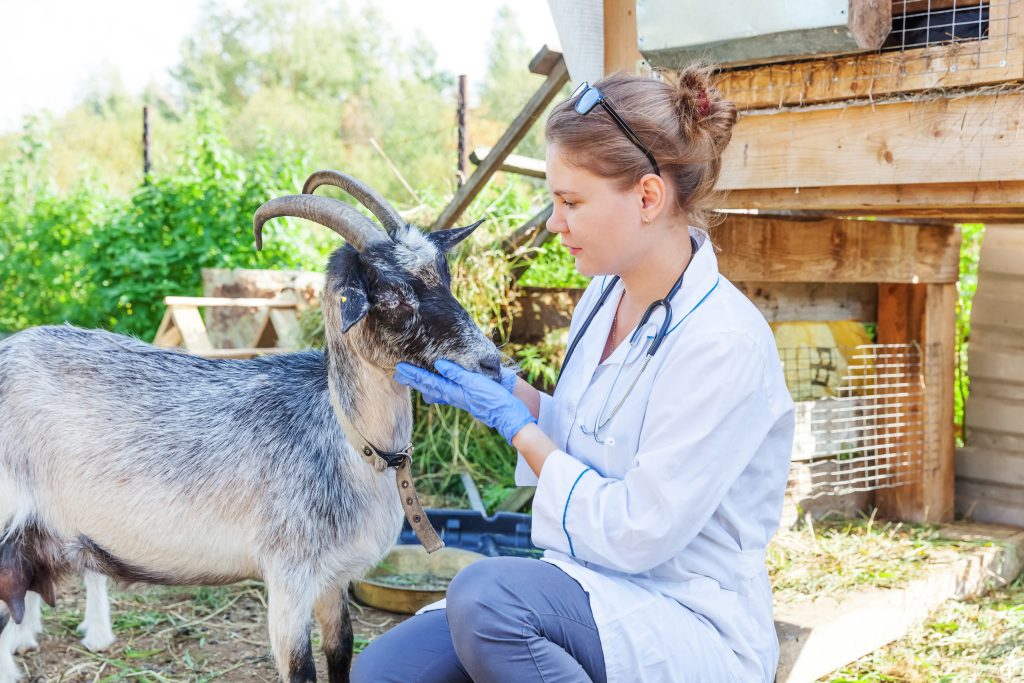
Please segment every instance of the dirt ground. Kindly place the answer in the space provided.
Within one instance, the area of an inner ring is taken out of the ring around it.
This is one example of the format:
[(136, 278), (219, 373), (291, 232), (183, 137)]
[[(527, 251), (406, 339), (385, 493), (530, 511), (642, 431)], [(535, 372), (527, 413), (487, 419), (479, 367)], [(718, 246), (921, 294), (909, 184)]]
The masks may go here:
[[(44, 631), (39, 638), (40, 649), (16, 657), (26, 673), (25, 683), (111, 683), (117, 681), (167, 682), (202, 681), (245, 682), (277, 680), (267, 633), (265, 593), (258, 581), (218, 588), (170, 588), (142, 587), (111, 591), (112, 616), (117, 642), (105, 653), (91, 653), (83, 647), (75, 630), (84, 610), (84, 589), (79, 582), (65, 585), (55, 610), (44, 606)], [(372, 639), (408, 617), (359, 605), (352, 601), (352, 614), (357, 652)], [(319, 651), (319, 635), (314, 628), (313, 642), (319, 680), (326, 680), (326, 665)]]

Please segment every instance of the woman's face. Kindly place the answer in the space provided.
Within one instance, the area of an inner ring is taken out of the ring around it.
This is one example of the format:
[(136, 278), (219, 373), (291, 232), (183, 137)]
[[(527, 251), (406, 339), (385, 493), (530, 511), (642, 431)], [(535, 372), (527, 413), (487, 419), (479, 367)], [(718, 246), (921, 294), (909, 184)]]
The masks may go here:
[(547, 182), (553, 197), (553, 212), (546, 225), (549, 231), (560, 236), (562, 242), (575, 258), (578, 271), (587, 276), (623, 273), (633, 268), (642, 257), (643, 237), (640, 233), (642, 194), (637, 191), (622, 191), (612, 180), (598, 176), (565, 160), (556, 144), (549, 144), (547, 151)]

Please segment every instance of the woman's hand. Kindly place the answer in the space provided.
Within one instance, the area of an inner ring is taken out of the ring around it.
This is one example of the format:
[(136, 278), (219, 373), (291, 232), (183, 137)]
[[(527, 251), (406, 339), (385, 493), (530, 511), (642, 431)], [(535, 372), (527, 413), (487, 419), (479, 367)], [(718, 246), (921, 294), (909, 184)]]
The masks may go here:
[(527, 406), (506, 387), (506, 382), (515, 387), (515, 376), (507, 377), (503, 375), (500, 383), (478, 373), (471, 372), (452, 362), (443, 359), (435, 362), (436, 374), (407, 363), (399, 363), (396, 369), (395, 378), (397, 382), (419, 390), (427, 403), (436, 403), (454, 406), (467, 411), (480, 421), (499, 432), (511, 444), (512, 440), (523, 427), (536, 421)]

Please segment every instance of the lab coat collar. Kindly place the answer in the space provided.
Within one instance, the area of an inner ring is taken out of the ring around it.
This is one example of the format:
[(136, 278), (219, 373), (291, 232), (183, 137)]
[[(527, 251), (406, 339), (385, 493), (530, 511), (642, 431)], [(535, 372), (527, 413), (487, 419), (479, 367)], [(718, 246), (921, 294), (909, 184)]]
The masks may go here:
[[(690, 226), (689, 231), (697, 243), (698, 248), (687, 268), (682, 285), (671, 300), (674, 326), (699, 303), (718, 281), (719, 273), (713, 245), (706, 230)], [(603, 306), (595, 317), (580, 344), (582, 353), (580, 378), (589, 383), (599, 363), (601, 354), (610, 332), (611, 323), (624, 289), (623, 282), (619, 280)], [(628, 352), (628, 344), (622, 342), (605, 361), (609, 365), (623, 362)], [(662, 311), (657, 311), (650, 321), (660, 325), (663, 318)], [(668, 344), (685, 325), (674, 330), (664, 342)], [(612, 279), (608, 277), (598, 281), (598, 286), (603, 287)], [(584, 316), (590, 312), (582, 311)]]

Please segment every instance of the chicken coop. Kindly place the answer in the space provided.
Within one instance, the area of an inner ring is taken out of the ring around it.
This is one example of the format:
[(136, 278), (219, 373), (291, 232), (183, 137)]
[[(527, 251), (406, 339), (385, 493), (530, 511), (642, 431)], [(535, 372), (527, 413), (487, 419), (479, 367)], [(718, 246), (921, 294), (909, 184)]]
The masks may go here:
[[(726, 191), (723, 222), (713, 232), (722, 272), (747, 293), (772, 325), (799, 413), (789, 497), (805, 508), (818, 499), (834, 506), (877, 507), (881, 516), (913, 521), (946, 521), (959, 509), (981, 519), (1024, 524), (1024, 218), (1024, 0), (727, 0), (716, 4), (693, 0), (569, 0), (550, 2), (571, 81), (596, 80), (606, 73), (679, 67), (700, 59), (717, 65), (719, 90), (742, 111), (725, 159), (720, 188)], [(983, 251), (970, 354), (974, 382), (966, 410), (966, 449), (955, 448), (954, 411), (960, 223), (981, 221), (1000, 246)]]

